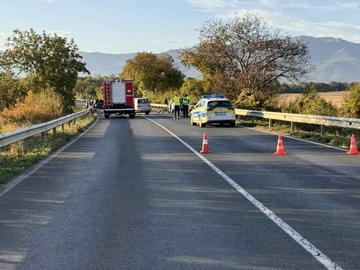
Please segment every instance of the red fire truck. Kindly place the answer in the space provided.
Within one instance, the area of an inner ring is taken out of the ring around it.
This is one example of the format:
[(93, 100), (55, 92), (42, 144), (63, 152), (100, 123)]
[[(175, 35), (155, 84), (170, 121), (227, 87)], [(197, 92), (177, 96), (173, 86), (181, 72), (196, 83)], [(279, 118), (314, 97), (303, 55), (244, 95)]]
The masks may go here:
[(116, 79), (112, 80), (108, 80), (104, 81), (103, 86), (103, 94), (104, 106), (103, 104), (104, 114), (105, 118), (109, 118), (111, 114), (127, 114), (131, 118), (135, 117), (134, 100), (134, 82), (131, 80), (123, 80)]

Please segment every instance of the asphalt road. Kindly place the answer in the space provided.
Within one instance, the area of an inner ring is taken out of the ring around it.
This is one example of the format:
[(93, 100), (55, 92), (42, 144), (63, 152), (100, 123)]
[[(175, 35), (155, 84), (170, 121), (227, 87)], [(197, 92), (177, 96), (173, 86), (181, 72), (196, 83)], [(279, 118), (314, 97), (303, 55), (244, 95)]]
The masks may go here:
[[(258, 270), (281, 269), (325, 269), (320, 263), (202, 161), (163, 129), (146, 119), (113, 118), (109, 120), (102, 119), (81, 138), (20, 184), (0, 198), (0, 269), (132, 269), (254, 269)], [(360, 162), (358, 157), (348, 156), (341, 151), (286, 138), (284, 140), (288, 156), (273, 156), (277, 137), (246, 128), (209, 127), (205, 129), (208, 133), (211, 153), (207, 158), (344, 269), (360, 269)], [(175, 121), (166, 116), (153, 115), (149, 117), (162, 124), (196, 149), (200, 149), (203, 129), (191, 127), (186, 119)]]

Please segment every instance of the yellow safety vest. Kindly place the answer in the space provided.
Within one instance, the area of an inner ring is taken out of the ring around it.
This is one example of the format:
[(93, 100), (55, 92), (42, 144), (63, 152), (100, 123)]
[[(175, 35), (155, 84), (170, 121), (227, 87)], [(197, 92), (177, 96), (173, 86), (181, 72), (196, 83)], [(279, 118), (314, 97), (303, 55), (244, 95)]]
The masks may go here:
[(185, 105), (189, 105), (190, 101), (190, 98), (188, 97), (184, 97), (183, 100), (183, 104)]
[(173, 98), (173, 104), (176, 106), (180, 105), (180, 98), (176, 96)]

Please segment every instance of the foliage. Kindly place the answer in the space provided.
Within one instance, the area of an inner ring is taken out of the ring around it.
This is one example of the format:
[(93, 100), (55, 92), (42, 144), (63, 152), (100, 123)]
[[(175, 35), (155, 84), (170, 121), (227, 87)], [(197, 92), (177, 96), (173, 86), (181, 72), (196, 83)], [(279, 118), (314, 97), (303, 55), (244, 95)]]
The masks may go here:
[(354, 117), (359, 118), (360, 116), (360, 83), (358, 83), (350, 87), (349, 92), (345, 95), (342, 107), (341, 108), (341, 115), (347, 117)]
[(254, 15), (248, 14), (243, 17), (234, 19), (228, 22), (220, 20), (214, 20), (210, 21), (203, 26), (200, 31), (200, 42), (192, 48), (187, 49), (182, 52), (181, 56), (183, 64), (195, 66), (202, 73), (208, 88), (216, 89), (216, 91), (220, 91), (233, 100), (237, 99), (243, 89), (254, 89), (260, 93), (260, 91), (272, 91), (278, 87), (280, 79), (284, 79), (292, 81), (296, 81), (309, 71), (308, 64), (309, 58), (308, 49), (304, 42), (286, 35), (282, 35), (279, 30), (270, 28), (263, 19)]
[(75, 86), (74, 91), (76, 95), (78, 98), (89, 99), (101, 99), (102, 97), (102, 85), (103, 81), (107, 78), (99, 76), (95, 77), (88, 76), (84, 77), (78, 78)]
[(6, 108), (7, 108), (15, 104), (17, 100), (21, 100), (26, 94), (26, 90), (20, 82), (20, 80), (14, 78), (13, 76), (14, 75), (9, 72), (3, 72), (5, 73), (0, 73), (0, 112)]
[(5, 132), (21, 127), (28, 125), (45, 122), (58, 117), (62, 116), (62, 104), (60, 96), (51, 89), (46, 89), (42, 91), (34, 93), (35, 92), (30, 91), (24, 100), (24, 101), (16, 103), (14, 107), (7, 109), (0, 113), (0, 132)]
[(182, 96), (185, 96), (183, 95), (188, 94), (192, 103), (194, 103), (198, 101), (202, 95), (209, 93), (209, 92), (204, 89), (204, 85), (202, 80), (198, 80), (193, 78), (187, 78), (179, 90), (179, 94)]
[(174, 61), (172, 57), (166, 54), (160, 55), (156, 55), (152, 53), (143, 52), (138, 54), (132, 59), (128, 60), (120, 76), (123, 79), (133, 79), (139, 96), (146, 96), (147, 93), (162, 93), (168, 89), (174, 88), (178, 88), (182, 85), (184, 76), (179, 70), (174, 67)]
[(234, 104), (235, 104), (235, 106), (239, 108), (246, 109), (261, 110), (266, 101), (270, 99), (269, 95), (268, 94), (261, 91), (259, 91), (255, 89), (242, 89), (237, 99)]
[(0, 63), (3, 69), (8, 70), (17, 70), (19, 75), (32, 77), (30, 78), (36, 82), (38, 88), (52, 88), (62, 99), (64, 113), (71, 112), (74, 105), (74, 95), (73, 90), (79, 72), (89, 73), (85, 66), (79, 53), (77, 45), (72, 40), (68, 41), (67, 38), (56, 35), (50, 35), (45, 33), (39, 34), (32, 29), (28, 31), (14, 30), (13, 36), (9, 37), (6, 45), (6, 49), (2, 54)]
[(285, 111), (292, 113), (306, 114), (319, 115), (336, 116), (337, 114), (337, 110), (335, 106), (328, 102), (323, 99), (317, 92), (313, 91), (304, 94), (291, 103), (289, 105), (287, 108), (284, 108), (284, 112)]

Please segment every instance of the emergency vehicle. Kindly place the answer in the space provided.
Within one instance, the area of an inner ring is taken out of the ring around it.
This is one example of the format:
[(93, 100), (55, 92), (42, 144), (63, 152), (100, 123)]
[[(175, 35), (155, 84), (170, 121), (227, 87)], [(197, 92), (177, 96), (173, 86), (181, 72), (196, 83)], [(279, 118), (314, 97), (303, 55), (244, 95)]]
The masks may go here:
[(198, 102), (194, 107), (190, 113), (191, 115), (191, 123), (194, 127), (194, 125), (199, 125), (200, 127), (204, 127), (208, 124), (217, 123), (221, 124), (226, 123), (233, 127), (234, 127), (236, 122), (235, 111), (230, 101), (220, 94), (214, 94), (212, 95), (204, 95)]
[(103, 106), (104, 112), (104, 117), (109, 118), (111, 114), (127, 114), (131, 118), (135, 117), (134, 98), (134, 82), (131, 80), (123, 80), (115, 79), (113, 80), (108, 80), (104, 81), (102, 91), (103, 89), (103, 98), (104, 102)]

